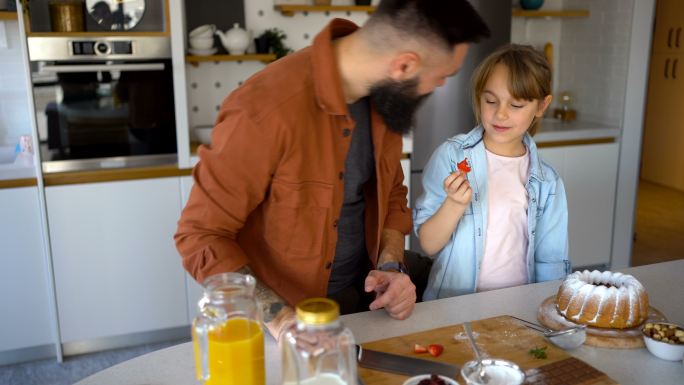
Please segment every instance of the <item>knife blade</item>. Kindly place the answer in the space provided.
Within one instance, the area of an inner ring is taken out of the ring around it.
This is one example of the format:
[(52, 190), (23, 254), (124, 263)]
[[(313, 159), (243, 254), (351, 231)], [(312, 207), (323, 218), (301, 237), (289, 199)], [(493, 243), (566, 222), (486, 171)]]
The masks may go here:
[(357, 345), (357, 359), (359, 366), (370, 369), (412, 376), (423, 374), (437, 374), (453, 378), (457, 376), (459, 368), (455, 365), (441, 362), (399, 355), (367, 349)]

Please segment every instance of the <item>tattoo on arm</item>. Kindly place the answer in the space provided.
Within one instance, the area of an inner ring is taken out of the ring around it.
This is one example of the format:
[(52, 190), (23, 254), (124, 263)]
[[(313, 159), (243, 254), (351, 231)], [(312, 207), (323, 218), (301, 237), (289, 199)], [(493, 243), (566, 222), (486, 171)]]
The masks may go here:
[[(255, 295), (261, 306), (264, 320), (267, 323), (273, 320), (283, 307), (288, 306), (288, 303), (271, 289), (259, 280), (256, 280)], [(237, 271), (238, 273), (245, 274), (254, 275), (249, 267), (245, 266)]]

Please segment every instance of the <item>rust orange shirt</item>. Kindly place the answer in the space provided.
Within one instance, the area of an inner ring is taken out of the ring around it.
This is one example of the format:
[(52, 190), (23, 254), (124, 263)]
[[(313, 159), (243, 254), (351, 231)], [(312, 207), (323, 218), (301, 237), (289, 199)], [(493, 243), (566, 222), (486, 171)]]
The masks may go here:
[[(313, 45), (274, 62), (248, 80), (224, 101), (212, 134), (212, 146), (199, 148), (199, 162), (193, 170), (194, 184), (187, 204), (182, 213), (175, 238), (185, 269), (199, 282), (213, 274), (232, 271), (248, 265), (259, 279), (291, 304), (312, 296), (325, 296), (337, 239), (337, 220), (343, 204), (344, 163), (355, 125), (347, 108), (333, 51), (332, 39), (352, 33), (357, 27), (351, 22), (338, 19), (331, 22), (315, 39)], [(376, 264), (382, 230), (386, 228), (408, 233), (411, 227), (411, 215), (406, 202), (407, 188), (402, 185), (403, 173), (400, 164), (402, 145), (402, 136), (388, 130), (381, 117), (372, 110), (371, 119), (376, 176), (364, 188), (366, 243), (372, 265)]]

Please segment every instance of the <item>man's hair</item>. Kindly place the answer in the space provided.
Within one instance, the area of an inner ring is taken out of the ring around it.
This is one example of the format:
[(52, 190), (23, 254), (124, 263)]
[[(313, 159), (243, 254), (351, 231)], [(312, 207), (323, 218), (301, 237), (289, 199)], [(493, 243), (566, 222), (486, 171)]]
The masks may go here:
[(490, 36), (490, 30), (480, 16), (468, 1), (464, 0), (382, 0), (366, 24), (370, 28), (380, 25), (389, 26), (396, 31), (407, 37), (423, 38), (432, 40), (437, 39), (437, 44), (450, 50), (454, 46), (461, 43), (473, 43)]

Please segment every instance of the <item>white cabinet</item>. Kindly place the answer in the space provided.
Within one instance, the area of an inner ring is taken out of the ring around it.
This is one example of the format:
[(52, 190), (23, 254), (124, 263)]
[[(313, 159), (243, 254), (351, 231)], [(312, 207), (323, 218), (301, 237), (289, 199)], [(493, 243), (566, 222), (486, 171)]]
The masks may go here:
[(573, 267), (609, 264), (612, 244), (613, 222), (619, 147), (618, 143), (609, 143), (547, 148), (541, 148), (539, 152), (542, 158), (554, 167), (563, 179), (567, 195), (569, 216), (569, 252)]
[[(190, 322), (197, 315), (197, 303), (204, 293), (201, 285), (196, 282), (186, 271), (185, 276), (187, 290), (188, 312), (188, 318)], [(181, 177), (182, 207), (185, 207), (193, 184), (193, 180), (191, 176)]]
[[(410, 208), (411, 196), (410, 182), (411, 170), (411, 166), (410, 159), (401, 159), (401, 165), (404, 176), (403, 184), (408, 188), (407, 197), (407, 201)], [(405, 249), (410, 251), (411, 237), (410, 232), (405, 238)]]
[(39, 196), (37, 187), (0, 189), (0, 281), (0, 309), (4, 309), (0, 318), (0, 353), (18, 349), (42, 347), (54, 353), (53, 346), (56, 339), (53, 335), (53, 318), (50, 313), (48, 278), (42, 231)]
[(94, 340), (98, 338), (127, 335), (133, 333), (154, 331), (188, 325), (184, 272), (172, 238), (180, 215), (181, 199), (179, 177), (130, 181), (46, 187), (47, 207), (61, 336), (64, 343)]

